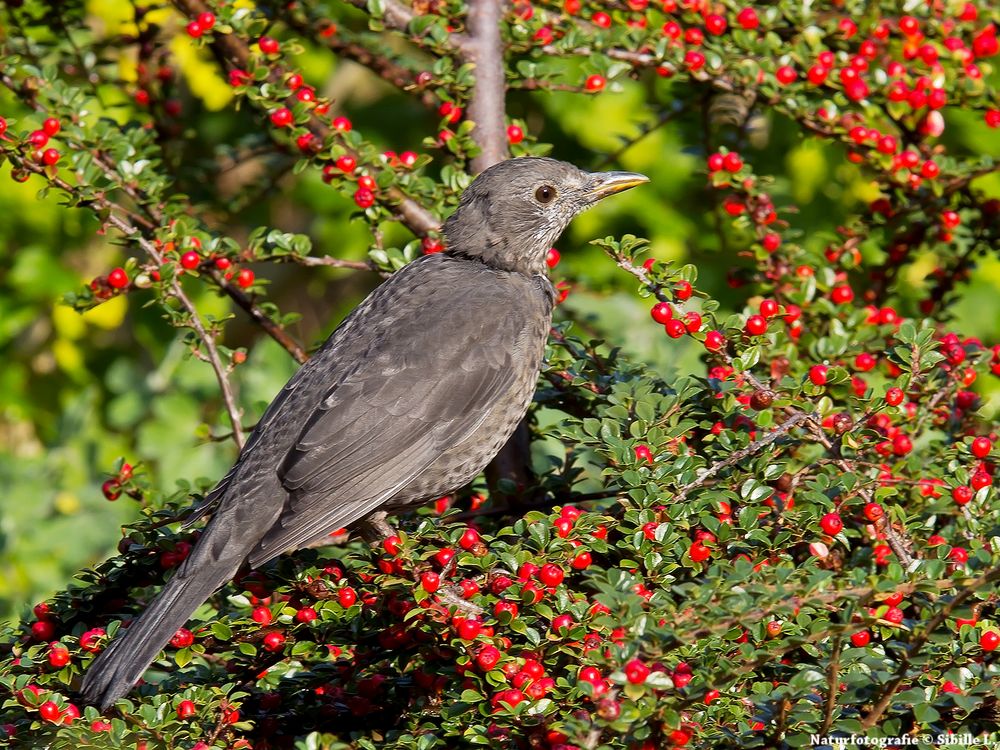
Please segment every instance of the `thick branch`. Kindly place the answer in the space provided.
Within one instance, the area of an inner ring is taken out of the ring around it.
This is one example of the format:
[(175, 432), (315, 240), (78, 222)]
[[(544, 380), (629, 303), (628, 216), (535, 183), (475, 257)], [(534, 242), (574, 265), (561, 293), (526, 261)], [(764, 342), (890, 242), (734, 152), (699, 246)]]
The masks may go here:
[(477, 173), (507, 158), (508, 154), (505, 130), (505, 82), (504, 59), (500, 28), (502, 13), (502, 0), (471, 0), (468, 20), (469, 39), (461, 48), (463, 58), (474, 65), (475, 81), (468, 109), (469, 117), (476, 125), (473, 136), (481, 151), (472, 161), (473, 172)]

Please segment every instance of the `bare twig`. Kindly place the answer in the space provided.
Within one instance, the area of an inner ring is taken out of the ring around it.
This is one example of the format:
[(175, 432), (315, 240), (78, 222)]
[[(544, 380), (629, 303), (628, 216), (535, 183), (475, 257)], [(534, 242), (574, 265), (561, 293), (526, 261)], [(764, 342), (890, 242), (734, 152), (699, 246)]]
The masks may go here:
[(839, 666), (842, 647), (842, 637), (839, 633), (834, 639), (834, 643), (828, 666), (827, 691), (824, 708), (824, 717), (819, 734), (826, 736), (833, 722), (839, 683)]
[(683, 486), (673, 498), (673, 502), (683, 502), (691, 491), (702, 486), (720, 471), (741, 461), (768, 446), (797, 426), (810, 419), (811, 415), (803, 411), (798, 411), (778, 427), (722, 460), (705, 469), (697, 479)]

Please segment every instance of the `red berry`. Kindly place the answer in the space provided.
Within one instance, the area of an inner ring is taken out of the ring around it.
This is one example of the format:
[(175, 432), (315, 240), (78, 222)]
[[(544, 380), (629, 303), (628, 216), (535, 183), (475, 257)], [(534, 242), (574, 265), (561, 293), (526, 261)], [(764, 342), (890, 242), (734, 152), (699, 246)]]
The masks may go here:
[[(724, 163), (724, 158), (722, 154), (718, 153), (712, 153), (707, 160), (707, 168), (710, 173), (714, 173), (723, 169)], [(743, 208), (743, 204), (740, 204), (741, 211)]]
[(335, 130), (342, 132), (348, 132), (352, 130), (352, 123), (347, 117), (339, 116), (333, 120), (331, 124)]
[(828, 374), (828, 367), (825, 365), (815, 365), (810, 368), (808, 375), (810, 381), (817, 386), (821, 386), (827, 384)]
[(44, 720), (53, 723), (58, 723), (60, 716), (60, 710), (57, 704), (52, 701), (46, 701), (39, 706), (38, 709), (40, 717)]
[(507, 127), (507, 137), (510, 144), (514, 145), (523, 141), (524, 135), (523, 129), (516, 125), (511, 125)]
[(303, 607), (296, 612), (295, 618), (299, 623), (308, 624), (316, 620), (318, 616), (318, 614), (314, 608), (310, 607)]
[(366, 209), (375, 204), (375, 197), (373, 192), (366, 188), (359, 188), (354, 194), (354, 201), (361, 209)]
[(282, 633), (276, 632), (270, 632), (265, 637), (263, 641), (263, 645), (266, 650), (272, 652), (276, 652), (282, 650), (285, 644), (286, 638)]
[(970, 486), (961, 485), (954, 488), (951, 493), (954, 500), (960, 506), (965, 505), (973, 499), (975, 493)]
[(176, 648), (184, 648), (192, 645), (194, 640), (193, 633), (189, 630), (185, 628), (180, 628), (169, 641), (171, 645)]
[(704, 345), (707, 350), (712, 351), (720, 351), (725, 345), (725, 338), (722, 333), (716, 330), (714, 330), (707, 333), (705, 338)]
[(860, 648), (866, 646), (870, 641), (871, 635), (868, 630), (862, 630), (851, 635), (850, 639), (853, 646)]
[(568, 614), (562, 614), (554, 618), (551, 626), (551, 630), (558, 633), (568, 630), (575, 624), (575, 622), (572, 616)]
[(692, 295), (693, 291), (692, 285), (686, 281), (676, 283), (674, 290), (674, 295), (678, 300), (685, 301), (689, 299)]
[(778, 82), (784, 85), (790, 84), (797, 79), (798, 75), (794, 67), (786, 65), (778, 68), (775, 73), (776, 78)]
[(338, 158), (335, 163), (336, 167), (345, 173), (350, 173), (354, 171), (357, 165), (356, 159), (353, 156), (345, 155)]
[(898, 386), (888, 389), (885, 395), (885, 400), (888, 405), (895, 406), (901, 404), (904, 398), (904, 392)]
[(852, 289), (849, 285), (844, 284), (834, 287), (831, 292), (831, 300), (837, 304), (845, 304), (851, 302), (854, 298), (854, 293)]
[(210, 29), (214, 27), (216, 20), (214, 13), (208, 12), (201, 12), (197, 18), (197, 22), (205, 29)]
[(495, 647), (491, 645), (486, 645), (476, 654), (476, 663), (480, 670), (487, 671), (492, 670), (500, 660), (501, 652)]
[(305, 153), (307, 153), (311, 151), (316, 138), (311, 132), (300, 135), (296, 139), (296, 144), (299, 150)]
[(592, 24), (605, 29), (610, 28), (612, 21), (611, 17), (606, 13), (602, 11), (597, 11), (591, 17)]
[(433, 571), (429, 571), (422, 574), (420, 584), (423, 590), (429, 593), (433, 593), (437, 591), (440, 586), (440, 575)]
[(556, 248), (550, 248), (546, 255), (546, 265), (550, 268), (554, 268), (560, 262), (561, 256), (559, 252)]
[(984, 631), (979, 639), (980, 646), (984, 651), (991, 652), (995, 650), (1000, 644), (1000, 635), (995, 631)]
[(115, 289), (122, 289), (128, 286), (129, 282), (128, 276), (124, 269), (119, 267), (112, 270), (108, 275), (107, 279), (110, 286)]
[(100, 628), (95, 628), (82, 633), (79, 639), (80, 648), (91, 653), (96, 653), (101, 650), (101, 646), (96, 642), (106, 635), (104, 629)]
[(203, 35), (205, 30), (199, 22), (195, 21), (191, 21), (186, 26), (186, 33), (193, 38), (199, 38)]
[(723, 166), (725, 170), (734, 173), (738, 172), (743, 166), (743, 161), (739, 154), (735, 152), (728, 152), (723, 158)]
[(183, 700), (177, 705), (176, 714), (179, 719), (185, 720), (195, 715), (197, 709), (193, 701), (187, 700)]
[(571, 567), (576, 570), (583, 570), (589, 567), (592, 562), (592, 557), (590, 553), (586, 551), (581, 551), (573, 559), (570, 564)]
[(665, 332), (672, 338), (680, 338), (687, 332), (687, 328), (683, 322), (676, 318), (667, 321), (665, 324)]
[(436, 553), (434, 557), (435, 562), (442, 568), (446, 567), (455, 557), (455, 550), (448, 548), (443, 548)]
[(116, 501), (121, 495), (120, 481), (116, 479), (108, 479), (102, 485), (102, 493), (108, 501)]
[(746, 334), (754, 336), (763, 335), (767, 330), (767, 320), (761, 315), (752, 315), (747, 320), (745, 326)]
[(709, 14), (704, 18), (706, 31), (713, 35), (721, 35), (726, 31), (727, 27), (726, 19), (722, 15), (716, 14)]
[(980, 436), (975, 438), (971, 444), (970, 449), (974, 456), (981, 459), (986, 457), (992, 451), (993, 445), (990, 439), (984, 436)]
[(273, 618), (272, 614), (269, 608), (265, 606), (259, 606), (254, 609), (251, 614), (251, 619), (252, 619), (259, 624), (264, 626), (268, 625), (272, 622)]
[(645, 682), (651, 671), (649, 667), (639, 659), (634, 659), (625, 664), (624, 671), (628, 682), (635, 684), (641, 684)]
[[(61, 129), (61, 123), (57, 118), (49, 117), (43, 123), (42, 130), (50, 136), (55, 136)], [(0, 129), (0, 134), (2, 134), (4, 130)]]
[(28, 138), (28, 141), (31, 146), (37, 149), (43, 148), (49, 142), (49, 136), (44, 130), (36, 130), (31, 133)]
[(60, 643), (53, 643), (50, 646), (47, 658), (51, 666), (58, 668), (62, 667), (69, 663), (70, 659), (69, 651)]
[(400, 536), (393, 535), (383, 539), (382, 545), (387, 554), (394, 556), (398, 554), (401, 542)]
[(811, 84), (818, 86), (822, 84), (827, 80), (830, 71), (829, 68), (821, 64), (817, 63), (810, 67), (807, 72), (807, 78)]
[(693, 562), (702, 562), (710, 558), (711, 554), (711, 550), (700, 541), (695, 541), (689, 546), (688, 555)]
[(746, 7), (741, 10), (737, 16), (737, 21), (744, 30), (752, 30), (758, 28), (759, 24), (759, 18), (753, 7)]
[(820, 526), (825, 533), (831, 536), (835, 536), (841, 532), (844, 526), (841, 517), (836, 513), (828, 513), (823, 516), (820, 521)]
[(459, 540), (459, 546), (463, 549), (469, 550), (479, 543), (480, 537), (477, 531), (471, 528), (466, 528)]
[(666, 302), (660, 302), (653, 306), (650, 313), (653, 320), (658, 323), (665, 324), (673, 317), (673, 311), (671, 305)]
[(482, 630), (482, 623), (477, 619), (473, 618), (463, 619), (457, 628), (457, 632), (460, 638), (464, 640), (473, 640), (478, 637)]
[(685, 55), (684, 59), (687, 66), (690, 70), (695, 71), (700, 70), (706, 64), (706, 58), (704, 54), (695, 50), (690, 50)]
[(585, 82), (584, 86), (587, 91), (595, 92), (600, 91), (606, 86), (606, 79), (600, 75), (595, 74), (588, 77)]
[(197, 252), (192, 250), (184, 253), (181, 257), (180, 262), (182, 267), (188, 270), (192, 270), (198, 267), (201, 261), (201, 257)]
[(641, 444), (634, 447), (634, 452), (636, 459), (640, 461), (651, 462), (653, 461), (652, 453), (648, 445)]
[(977, 470), (971, 478), (970, 483), (974, 491), (978, 491), (992, 484), (992, 477), (986, 472), (982, 470)]
[(763, 248), (769, 253), (776, 251), (781, 244), (781, 236), (775, 233), (768, 233), (763, 237), (762, 244)]
[(247, 288), (253, 285), (255, 278), (254, 272), (250, 269), (244, 268), (239, 271), (237, 278), (238, 285), (242, 288)]
[(276, 127), (288, 127), (293, 123), (294, 119), (293, 114), (290, 109), (286, 107), (282, 107), (272, 112), (270, 116), (272, 124)]
[(548, 587), (553, 587), (558, 585), (564, 580), (564, 571), (560, 566), (553, 563), (549, 563), (542, 566), (538, 574), (539, 581)]
[(912, 449), (912, 441), (907, 435), (899, 434), (893, 440), (893, 450), (894, 454), (900, 456), (907, 455)]
[(265, 36), (259, 39), (258, 42), (260, 49), (264, 54), (269, 55), (278, 53), (280, 49), (279, 43), (275, 39)]
[(357, 600), (357, 595), (354, 589), (350, 587), (344, 587), (338, 591), (338, 600), (342, 607), (348, 608), (353, 605)]
[(867, 503), (864, 507), (863, 512), (866, 519), (872, 522), (876, 521), (884, 516), (885, 512), (881, 505), (874, 503)]
[(33, 638), (38, 641), (49, 641), (54, 637), (56, 629), (54, 623), (49, 620), (39, 620), (31, 624), (31, 630)]

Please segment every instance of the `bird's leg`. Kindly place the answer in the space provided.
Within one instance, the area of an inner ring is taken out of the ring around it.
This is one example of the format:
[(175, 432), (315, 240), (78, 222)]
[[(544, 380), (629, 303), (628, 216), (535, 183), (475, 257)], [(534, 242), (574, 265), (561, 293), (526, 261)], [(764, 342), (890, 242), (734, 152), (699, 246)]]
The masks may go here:
[(359, 523), (359, 531), (361, 535), (367, 542), (373, 546), (379, 545), (383, 540), (396, 535), (396, 532), (386, 519), (389, 513), (383, 511), (378, 511), (368, 516)]

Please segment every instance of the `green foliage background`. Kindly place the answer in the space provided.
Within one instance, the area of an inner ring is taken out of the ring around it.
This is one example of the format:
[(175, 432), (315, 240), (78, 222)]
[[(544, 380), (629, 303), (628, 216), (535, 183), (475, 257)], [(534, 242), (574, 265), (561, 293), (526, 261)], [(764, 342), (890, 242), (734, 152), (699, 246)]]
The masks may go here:
[[(88, 212), (63, 208), (57, 195), (37, 198), (40, 177), (19, 185), (0, 173), (0, 543), (0, 617), (11, 618), (65, 585), (75, 571), (109, 556), (120, 536), (119, 525), (138, 517), (133, 501), (106, 502), (99, 488), (119, 457), (144, 463), (156, 488), (171, 492), (178, 478), (219, 478), (235, 456), (232, 444), (209, 439), (222, 432), (216, 383), (208, 366), (186, 356), (180, 334), (143, 305), (143, 294), (119, 297), (82, 316), (60, 303), (63, 295), (122, 261), (122, 250), (100, 233)], [(650, 238), (654, 257), (697, 264), (700, 288), (738, 310), (743, 297), (727, 287), (726, 273), (740, 262), (717, 231), (715, 196), (705, 187), (703, 134), (687, 118), (665, 125), (615, 157), (623, 141), (662, 114), (650, 109), (647, 85), (662, 87), (659, 100), (670, 101), (669, 81), (620, 81), (614, 92), (594, 98), (568, 93), (511, 92), (507, 109), (544, 142), (554, 143), (553, 155), (587, 168), (624, 168), (649, 174), (652, 185), (616, 198), (578, 219), (559, 244), (563, 259), (552, 275), (575, 286), (565, 306), (597, 335), (667, 374), (699, 371), (700, 346), (690, 339), (673, 342), (648, 322), (648, 306), (631, 292), (634, 282), (587, 242), (596, 237), (627, 231)], [(798, 128), (767, 112), (742, 150), (760, 174), (774, 174), (775, 203), (794, 202), (801, 211), (792, 221), (805, 245), (822, 248), (843, 218), (874, 197), (869, 183), (838, 147), (802, 137)], [(323, 184), (316, 169), (287, 175), (234, 212), (224, 231), (239, 238), (261, 224), (311, 235), (317, 250), (348, 258), (364, 259), (370, 242), (366, 224), (352, 219), (352, 201)], [(327, 49), (305, 48), (296, 61), (308, 79), (319, 83), (366, 136), (387, 148), (420, 150), (421, 139), (435, 128), (439, 118), (355, 64), (337, 62)], [(180, 37), (174, 51), (182, 73), (183, 151), (173, 154), (176, 183), (201, 201), (213, 200), (212, 189), (190, 165), (207, 158), (227, 158), (228, 146), (257, 127), (252, 118), (226, 107), (231, 93), (202, 52)], [(281, 306), (302, 313), (293, 330), (300, 340), (318, 342), (379, 280), (374, 273), (269, 266), (269, 293)], [(296, 367), (284, 351), (247, 323), (230, 324), (226, 345), (249, 347), (249, 361), (237, 371), (238, 397), (249, 425)], [(1000, 327), (1000, 263), (994, 257), (982, 262), (953, 311), (958, 331), (992, 340)], [(973, 114), (953, 113), (942, 141), (953, 154), (1000, 154), (1000, 136)], [(110, 27), (126, 22), (119, 2), (92, 0), (85, 5), (93, 23)], [(124, 123), (134, 116), (134, 107), (122, 91), (108, 87), (101, 93), (109, 114)], [(230, 303), (191, 284), (201, 311), (228, 313)], [(930, 257), (910, 270), (904, 284), (918, 289), (934, 263)], [(243, 184), (270, 180), (266, 168), (237, 170)], [(1000, 178), (995, 174), (978, 180), (974, 186), (1000, 198)], [(0, 92), (0, 116), (13, 103), (9, 92)], [(994, 393), (983, 408), (994, 414), (999, 402)]]

